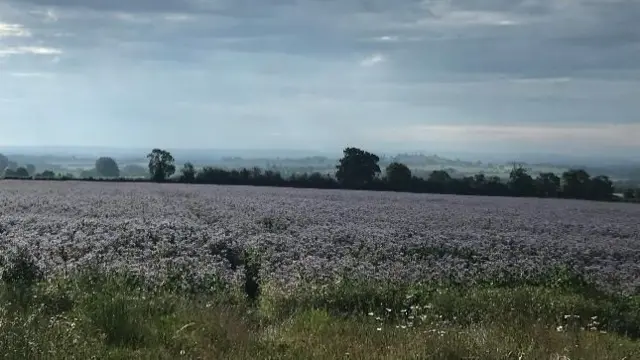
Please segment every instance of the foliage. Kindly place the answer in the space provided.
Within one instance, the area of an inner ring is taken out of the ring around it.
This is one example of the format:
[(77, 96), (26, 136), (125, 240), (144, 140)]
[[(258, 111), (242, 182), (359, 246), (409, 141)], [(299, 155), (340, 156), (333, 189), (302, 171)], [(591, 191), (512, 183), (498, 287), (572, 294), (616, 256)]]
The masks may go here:
[(535, 184), (537, 196), (544, 197), (557, 197), (560, 191), (561, 185), (561, 179), (556, 174), (552, 173), (540, 173), (536, 179)]
[(380, 158), (376, 155), (354, 147), (346, 147), (343, 152), (343, 158), (340, 159), (337, 166), (336, 177), (339, 183), (348, 188), (361, 188), (372, 183), (376, 175), (382, 172), (378, 164)]
[(452, 180), (452, 179), (448, 172), (443, 170), (434, 170), (429, 176), (428, 181), (430, 181), (436, 183), (446, 183)]
[(596, 200), (609, 200), (613, 197), (614, 191), (613, 184), (611, 180), (606, 176), (596, 176), (591, 179), (589, 186), (588, 193), (589, 199)]
[(53, 171), (49, 170), (46, 170), (40, 174), (38, 174), (37, 173), (36, 178), (41, 179), (53, 179), (55, 178), (55, 174)]
[(134, 164), (129, 164), (124, 166), (121, 170), (121, 176), (128, 177), (132, 178), (147, 177), (149, 176), (149, 172), (148, 169), (143, 166)]
[(189, 183), (193, 183), (195, 180), (196, 171), (193, 164), (189, 162), (186, 162), (181, 170), (181, 174), (180, 181), (183, 182)]
[(10, 169), (6, 169), (5, 172), (4, 176), (6, 177), (19, 178), (27, 178), (30, 176), (28, 170), (23, 167), (19, 167), (14, 170)]
[(407, 189), (410, 185), (411, 180), (412, 176), (411, 170), (404, 164), (397, 162), (393, 162), (387, 166), (385, 171), (386, 175), (386, 180), (393, 188), (398, 189)]
[(534, 286), (514, 283), (507, 287), (469, 287), (393, 284), (350, 281), (314, 288), (303, 286), (288, 292), (271, 291), (263, 293), (256, 303), (237, 297), (233, 291), (206, 294), (188, 295), (178, 291), (143, 286), (124, 275), (87, 272), (36, 283), (32, 287), (33, 300), (18, 311), (11, 311), (0, 303), (0, 347), (5, 358), (14, 359), (177, 359), (382, 359), (520, 359), (524, 360), (555, 359), (615, 360), (640, 358), (640, 344), (629, 330), (640, 328), (637, 297), (597, 297), (572, 288), (562, 289), (546, 285)]
[(116, 178), (120, 176), (120, 170), (117, 163), (113, 158), (109, 157), (101, 157), (96, 160), (95, 165), (95, 169), (98, 176), (103, 177), (112, 178)]
[(174, 158), (168, 151), (156, 148), (151, 151), (147, 156), (148, 161), (149, 160), (148, 168), (151, 179), (157, 182), (162, 182), (173, 175), (175, 172)]
[(80, 177), (83, 178), (98, 178), (99, 176), (97, 170), (94, 168), (90, 169), (86, 169), (81, 171)]
[(562, 174), (562, 191), (564, 196), (572, 198), (576, 198), (585, 199), (589, 198), (590, 179), (590, 175), (584, 170), (580, 169), (570, 169)]
[(260, 271), (261, 267), (259, 253), (254, 249), (246, 249), (244, 255), (244, 291), (252, 305), (258, 302), (261, 291), (261, 286)]
[(510, 173), (508, 185), (512, 193), (516, 196), (535, 196), (535, 184), (533, 178), (529, 175), (528, 170), (521, 165), (514, 164), (512, 169)]
[[(150, 173), (152, 181), (166, 181), (203, 184), (269, 186), (301, 188), (334, 189), (354, 189), (384, 191), (402, 191), (422, 193), (559, 198), (567, 198), (606, 201), (637, 201), (640, 190), (635, 190), (630, 187), (620, 187), (626, 190), (622, 199), (614, 196), (614, 185), (608, 177), (604, 176), (591, 177), (584, 169), (571, 169), (559, 176), (551, 172), (539, 173), (535, 179), (525, 167), (515, 163), (506, 182), (496, 176), (490, 176), (480, 173), (473, 176), (455, 177), (451, 175), (451, 170), (435, 170), (429, 174), (423, 173), (419, 176), (413, 176), (410, 167), (399, 161), (404, 159), (411, 162), (411, 157), (398, 157), (388, 165), (383, 178), (376, 177), (380, 173), (379, 156), (356, 148), (346, 148), (334, 174), (295, 172), (285, 176), (273, 169), (250, 168), (230, 169), (205, 166), (197, 171), (191, 162), (185, 163), (179, 177), (169, 179), (175, 172), (174, 158), (166, 151), (156, 148), (147, 156), (149, 160), (148, 171), (138, 165), (126, 165), (121, 172), (122, 178), (105, 179), (115, 181), (145, 181)], [(80, 178), (85, 180), (100, 181), (97, 169), (82, 171)], [(12, 171), (8, 171), (4, 178), (21, 178)], [(37, 179), (54, 178), (53, 176), (35, 175)], [(70, 176), (63, 177), (58, 180), (70, 180)]]
[(0, 153), (0, 175), (2, 175), (3, 174), (5, 169), (8, 167), (9, 163), (9, 159), (4, 155)]
[(26, 247), (19, 247), (9, 252), (2, 261), (2, 280), (5, 284), (18, 285), (33, 286), (37, 282), (43, 280), (43, 273), (37, 264), (35, 260)]
[(635, 194), (636, 196), (634, 189), (630, 188), (628, 188), (624, 190), (623, 195), (624, 199), (627, 200), (631, 200), (635, 199)]

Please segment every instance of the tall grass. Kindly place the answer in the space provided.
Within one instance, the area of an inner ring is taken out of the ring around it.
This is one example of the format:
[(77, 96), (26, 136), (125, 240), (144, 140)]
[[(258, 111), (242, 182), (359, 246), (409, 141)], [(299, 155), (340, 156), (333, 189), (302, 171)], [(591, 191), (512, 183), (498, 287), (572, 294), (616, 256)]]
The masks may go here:
[(209, 291), (188, 292), (170, 284), (159, 286), (143, 286), (144, 281), (127, 275), (99, 273), (94, 270), (45, 280), (32, 259), (23, 253), (5, 264), (0, 292), (0, 355), (8, 359), (358, 359), (640, 359), (640, 344), (635, 339), (640, 337), (640, 297), (596, 293), (579, 282), (569, 282), (567, 286), (552, 286), (548, 284), (503, 284), (499, 287), (485, 284), (469, 287), (437, 285), (376, 284), (346, 281), (328, 286), (301, 288), (289, 293), (260, 282), (260, 291), (248, 297), (243, 287), (216, 287)]

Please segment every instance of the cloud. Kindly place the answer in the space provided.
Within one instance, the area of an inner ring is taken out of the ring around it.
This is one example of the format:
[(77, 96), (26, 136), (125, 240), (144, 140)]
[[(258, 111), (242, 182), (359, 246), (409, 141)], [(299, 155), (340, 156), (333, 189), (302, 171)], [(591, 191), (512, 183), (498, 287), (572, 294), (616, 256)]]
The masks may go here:
[(17, 47), (10, 47), (0, 48), (0, 57), (10, 55), (22, 55), (26, 54), (35, 55), (58, 55), (62, 54), (62, 50), (54, 48), (45, 47), (25, 46), (21, 46)]
[(7, 37), (27, 37), (31, 36), (31, 32), (19, 24), (9, 24), (0, 22), (0, 38)]
[(376, 53), (377, 54), (373, 54), (362, 60), (361, 59), (360, 65), (364, 67), (371, 67), (376, 65), (387, 61), (386, 57), (382, 54)]
[(519, 78), (509, 79), (511, 82), (519, 84), (533, 84), (531, 85), (540, 84), (561, 84), (570, 82), (572, 78), (566, 77), (560, 77), (556, 78)]
[(13, 72), (8, 74), (11, 75), (9, 76), (20, 78), (50, 78), (54, 77), (54, 74), (50, 73), (38, 72)]
[[(625, 125), (636, 122), (640, 107), (640, 26), (640, 1), (622, 0), (397, 0), (263, 0), (8, 0), (1, 2), (0, 57), (4, 73), (24, 74), (5, 77), (8, 86), (44, 108), (61, 108), (46, 115), (61, 119), (76, 118), (147, 125), (177, 118), (206, 127), (210, 118), (220, 119), (215, 125), (226, 132), (281, 133), (280, 138), (305, 143), (314, 141), (337, 142), (360, 138), (365, 120), (374, 132), (382, 132), (390, 122), (411, 133), (426, 135), (418, 126), (435, 126), (427, 130), (462, 147), (459, 140), (479, 133), (515, 146), (545, 138), (561, 143), (561, 135), (577, 134), (605, 143), (624, 131), (605, 127), (592, 130), (570, 130), (608, 123)], [(24, 110), (0, 109), (2, 118), (21, 118)], [(26, 80), (36, 74), (55, 74), (51, 81)], [(71, 100), (82, 96), (84, 107), (69, 111)], [(251, 122), (252, 126), (233, 127), (242, 121)], [(552, 132), (541, 130), (543, 126), (556, 126)], [(63, 90), (76, 96), (58, 97)], [(626, 128), (624, 132), (631, 135), (636, 128)], [(410, 141), (421, 143), (419, 137), (410, 137)], [(0, 90), (0, 97), (11, 95)]]
[(373, 39), (374, 41), (387, 42), (394, 42), (399, 41), (399, 37), (398, 36), (394, 36), (384, 35), (385, 36), (380, 36)]
[(113, 0), (109, 1), (99, 0), (19, 0), (19, 2), (39, 6), (49, 7), (68, 8), (87, 9), (103, 11), (117, 11), (140, 12), (158, 12), (181, 11), (194, 11), (199, 10), (198, 1), (180, 0)]

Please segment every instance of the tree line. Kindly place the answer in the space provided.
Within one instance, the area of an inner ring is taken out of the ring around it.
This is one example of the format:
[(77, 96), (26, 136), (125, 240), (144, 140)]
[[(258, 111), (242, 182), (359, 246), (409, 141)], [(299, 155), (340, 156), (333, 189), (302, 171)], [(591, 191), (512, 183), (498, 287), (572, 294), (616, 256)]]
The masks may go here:
[[(433, 171), (426, 177), (415, 176), (407, 165), (400, 162), (393, 162), (382, 170), (379, 165), (380, 159), (377, 155), (355, 147), (346, 147), (338, 163), (334, 174), (310, 173), (296, 174), (286, 177), (275, 171), (262, 169), (257, 167), (231, 170), (208, 166), (197, 169), (189, 161), (178, 171), (173, 157), (170, 152), (156, 148), (147, 155), (149, 180), (156, 182), (171, 182), (197, 184), (245, 185), (305, 188), (367, 190), (472, 195), (529, 197), (582, 199), (606, 201), (619, 200), (614, 194), (613, 182), (608, 177), (603, 175), (592, 177), (583, 169), (571, 169), (559, 175), (551, 172), (541, 173), (534, 177), (526, 167), (515, 163), (506, 181), (497, 176), (487, 176), (481, 173), (473, 176), (453, 177), (444, 170)], [(97, 159), (94, 172), (97, 176), (81, 177), (85, 180), (99, 180), (110, 179), (120, 181), (135, 181), (135, 179), (125, 179), (120, 177), (120, 171), (115, 160), (107, 156)], [(5, 178), (54, 178), (55, 174), (48, 172), (32, 175), (22, 170), (17, 174), (18, 169), (12, 172), (5, 171)], [(640, 189), (627, 189), (624, 193), (624, 200), (640, 202)], [(3, 164), (0, 158), (0, 173)]]

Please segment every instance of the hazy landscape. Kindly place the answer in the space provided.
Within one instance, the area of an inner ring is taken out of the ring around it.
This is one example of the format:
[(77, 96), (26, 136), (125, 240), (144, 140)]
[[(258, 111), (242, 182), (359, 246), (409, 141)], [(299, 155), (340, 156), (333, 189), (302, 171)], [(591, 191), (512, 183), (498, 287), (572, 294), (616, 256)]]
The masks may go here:
[[(572, 156), (557, 154), (513, 154), (467, 153), (442, 155), (432, 154), (426, 151), (417, 151), (409, 153), (382, 153), (380, 163), (382, 168), (394, 161), (404, 163), (418, 176), (427, 177), (433, 170), (444, 170), (454, 177), (472, 176), (479, 173), (491, 176), (508, 177), (514, 163), (526, 166), (532, 174), (551, 172), (558, 174), (572, 168), (581, 168), (589, 172), (608, 176), (615, 182), (635, 185), (640, 184), (640, 159), (633, 156)], [(332, 174), (338, 161), (341, 156), (340, 152), (331, 153), (310, 151), (269, 149), (265, 150), (192, 150), (179, 149), (171, 151), (179, 165), (189, 161), (197, 167), (210, 166), (228, 169), (237, 169), (258, 167), (277, 171), (286, 176), (297, 174), (318, 172), (324, 174)], [(92, 171), (98, 158), (102, 156), (114, 157), (125, 176), (139, 177), (148, 175), (146, 154), (148, 149), (102, 148), (76, 147), (0, 147), (0, 151), (18, 166), (34, 165), (38, 173), (49, 169), (60, 174), (71, 174), (77, 177), (97, 176)]]
[(640, 358), (640, 0), (0, 0), (0, 359), (211, 360), (629, 360)]

